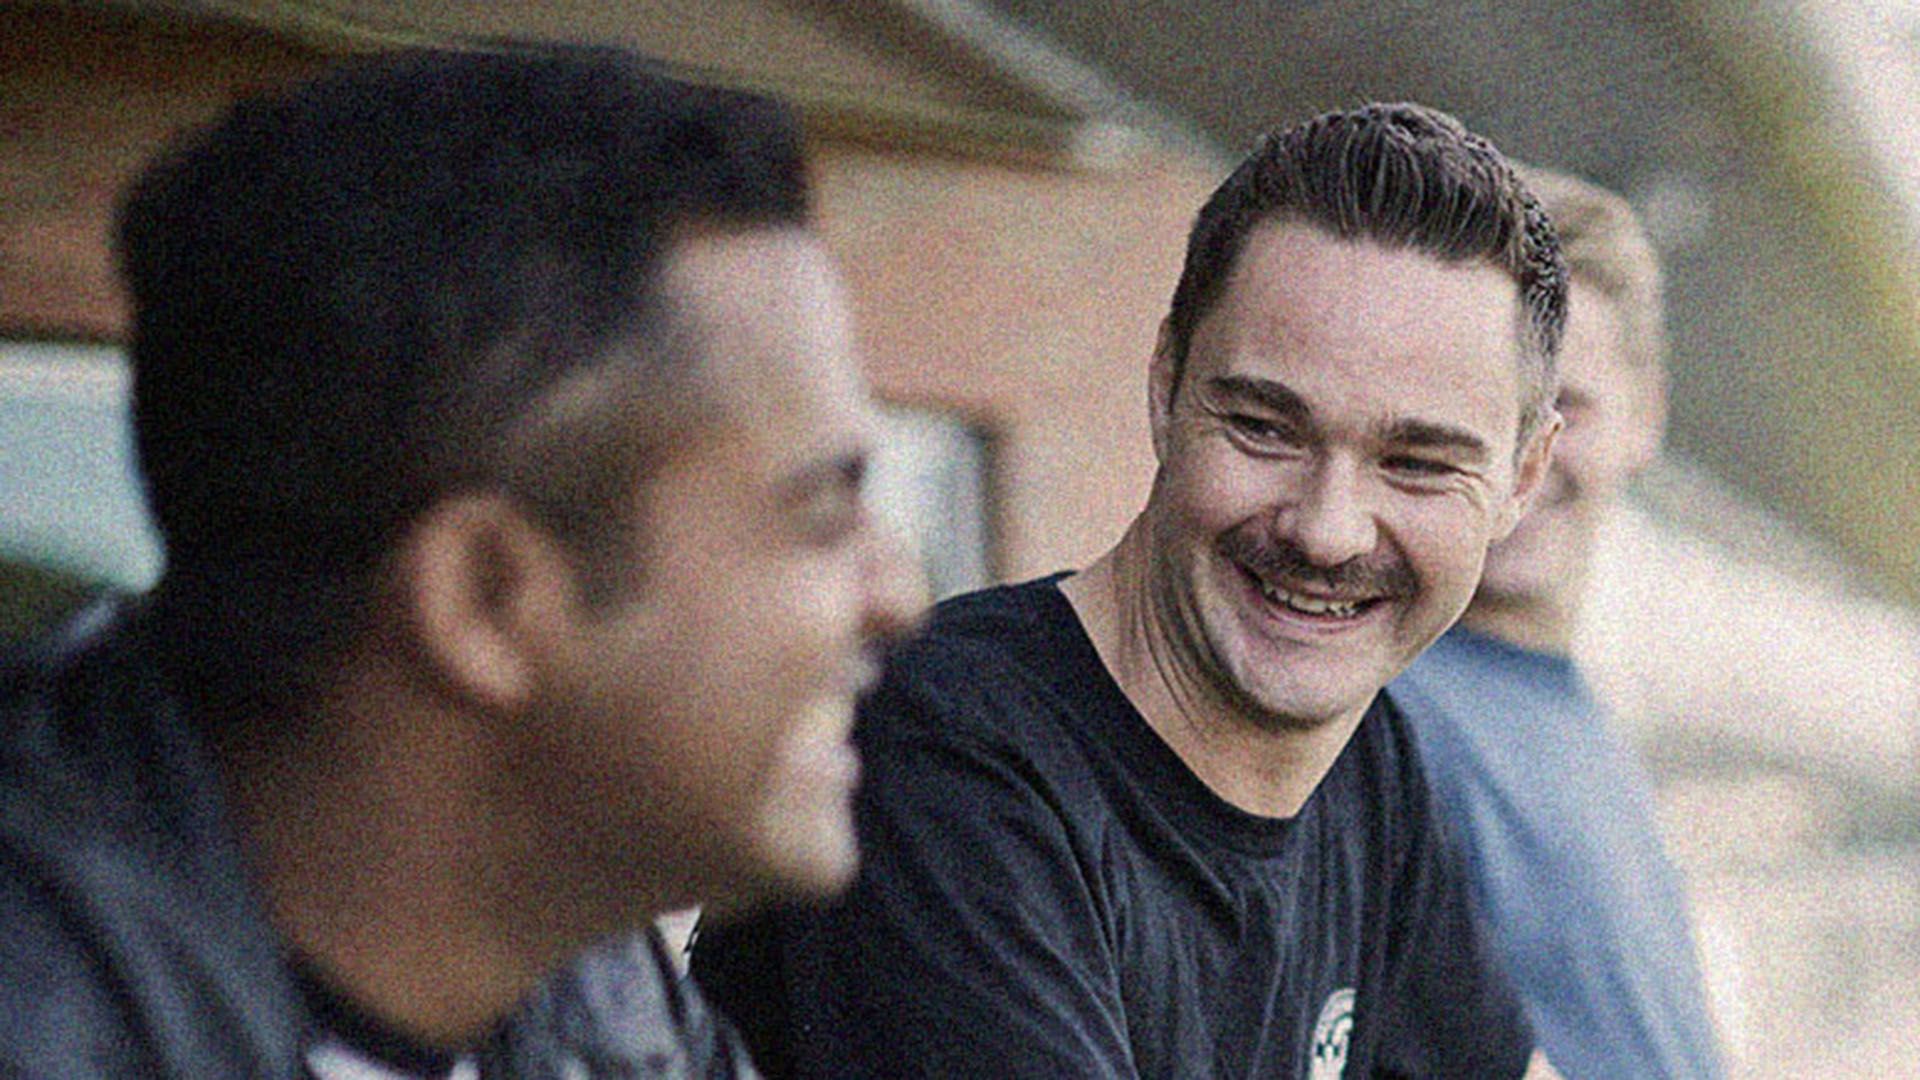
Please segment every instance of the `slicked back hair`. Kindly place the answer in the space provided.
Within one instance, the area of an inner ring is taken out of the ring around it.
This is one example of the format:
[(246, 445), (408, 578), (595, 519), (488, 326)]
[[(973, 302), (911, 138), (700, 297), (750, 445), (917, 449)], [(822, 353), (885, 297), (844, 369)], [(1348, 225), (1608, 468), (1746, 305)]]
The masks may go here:
[(1571, 280), (1588, 285), (1613, 302), (1621, 313), (1625, 356), (1637, 368), (1658, 374), (1664, 372), (1668, 345), (1665, 329), (1662, 270), (1657, 252), (1638, 215), (1624, 197), (1572, 175), (1523, 165), (1521, 175), (1552, 217)]
[(1554, 361), (1565, 322), (1567, 279), (1553, 225), (1507, 159), (1449, 115), (1419, 104), (1376, 104), (1326, 114), (1261, 137), (1251, 153), (1213, 193), (1197, 215), (1168, 319), (1176, 392), (1196, 325), (1220, 299), (1250, 233), (1269, 222), (1297, 222), (1316, 226), (1344, 240), (1367, 240), (1396, 248), (1409, 248), (1449, 262), (1485, 261), (1512, 275), (1523, 314), (1520, 433), (1523, 440), (1549, 411), (1554, 392)]
[(800, 226), (807, 220), (808, 197), (796, 119), (770, 100), (663, 78), (620, 50), (563, 48), (535, 53), (407, 52), (356, 61), (278, 95), (242, 102), (212, 128), (178, 145), (135, 184), (121, 206), (118, 237), (122, 271), (133, 298), (134, 426), (147, 495), (167, 549), (155, 608), (180, 648), (179, 673), (223, 711), (253, 708), (292, 691), (365, 612), (382, 557), (419, 513), (450, 494), (490, 486), (516, 494), (569, 545), (632, 508), (632, 488), (608, 475), (613, 449), (592, 437), (617, 425), (585, 422), (577, 438), (540, 438), (560, 391), (624, 363), (618, 384), (630, 398), (669, 393), (686, 379), (696, 351), (675, 346), (657, 279), (677, 237), (700, 228)]

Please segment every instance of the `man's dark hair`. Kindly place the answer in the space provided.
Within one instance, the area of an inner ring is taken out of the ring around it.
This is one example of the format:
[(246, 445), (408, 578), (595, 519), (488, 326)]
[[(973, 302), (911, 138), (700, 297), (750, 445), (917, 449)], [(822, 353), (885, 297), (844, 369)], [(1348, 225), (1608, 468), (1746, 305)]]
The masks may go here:
[(1571, 281), (1587, 284), (1616, 305), (1621, 319), (1625, 358), (1639, 370), (1663, 378), (1668, 344), (1665, 329), (1662, 268), (1658, 254), (1639, 216), (1623, 196), (1568, 173), (1520, 166), (1523, 178), (1552, 217)]
[(408, 52), (357, 61), (281, 94), (240, 103), (216, 126), (181, 145), (137, 182), (121, 208), (118, 251), (134, 303), (132, 347), (136, 441), (150, 505), (166, 543), (167, 568), (155, 602), (194, 688), (237, 710), (293, 690), (312, 659), (356, 624), (384, 553), (422, 511), (452, 492), (492, 486), (516, 495), (568, 544), (588, 545), (632, 501), (630, 484), (606, 484), (606, 450), (587, 438), (528, 440), (525, 420), (566, 381), (622, 358), (644, 398), (683, 378), (693, 359), (672, 345), (657, 278), (674, 242), (696, 228), (804, 225), (808, 198), (796, 119), (767, 99), (660, 78), (617, 49), (560, 49), (534, 53)]
[(1451, 116), (1417, 104), (1371, 104), (1349, 111), (1328, 113), (1262, 137), (1252, 152), (1214, 192), (1197, 216), (1167, 322), (1177, 388), (1196, 325), (1221, 297), (1250, 232), (1267, 222), (1288, 221), (1315, 225), (1340, 238), (1410, 248), (1447, 261), (1485, 260), (1513, 276), (1524, 310), (1521, 428), (1523, 438), (1546, 414), (1554, 393), (1554, 360), (1565, 321), (1567, 276), (1552, 225), (1511, 164), (1488, 142), (1470, 132)]

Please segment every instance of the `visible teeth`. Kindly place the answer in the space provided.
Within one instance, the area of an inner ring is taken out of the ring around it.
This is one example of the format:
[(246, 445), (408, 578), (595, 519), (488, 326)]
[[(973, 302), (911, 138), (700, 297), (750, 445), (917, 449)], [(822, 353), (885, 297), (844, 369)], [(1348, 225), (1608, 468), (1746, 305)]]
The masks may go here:
[(1306, 614), (1348, 617), (1358, 614), (1360, 603), (1331, 601), (1291, 593), (1272, 585), (1263, 583), (1262, 592), (1270, 600)]

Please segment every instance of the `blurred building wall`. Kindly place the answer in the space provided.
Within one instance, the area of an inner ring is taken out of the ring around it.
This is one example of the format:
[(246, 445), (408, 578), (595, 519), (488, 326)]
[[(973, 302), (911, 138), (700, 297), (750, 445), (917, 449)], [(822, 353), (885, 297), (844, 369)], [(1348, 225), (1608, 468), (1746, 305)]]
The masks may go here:
[(171, 132), (212, 119), (237, 92), (270, 85), (315, 69), (323, 58), (312, 50), (261, 32), (207, 24), (188, 29), (171, 26), (164, 20), (41, 5), (0, 4), (0, 333), (9, 337), (116, 338), (124, 323), (121, 297), (113, 276), (109, 243), (114, 197)]
[[(842, 122), (813, 137), (820, 226), (853, 285), (872, 381), (888, 400), (956, 413), (993, 436), (994, 568), (1004, 578), (1083, 563), (1116, 537), (1144, 496), (1152, 465), (1145, 425), (1146, 364), (1177, 275), (1187, 222), (1214, 181), (1209, 162), (1144, 142), (1130, 148), (1124, 163), (1089, 169), (969, 148), (948, 149), (922, 129), (906, 140)], [(327, 63), (330, 49), (259, 27), (81, 5), (0, 4), (0, 337), (115, 341), (127, 317), (113, 274), (110, 240), (112, 200), (170, 133), (211, 119), (236, 93), (299, 77)], [(730, 77), (748, 83), (769, 81), (736, 69)], [(646, 4), (629, 5), (627, 18), (642, 18)]]
[(933, 157), (910, 157), (828, 145), (819, 154), (823, 227), (850, 274), (874, 380), (887, 398), (963, 410), (996, 434), (994, 480), (1002, 541), (999, 575), (1008, 579), (1082, 564), (1113, 541), (1144, 499), (1153, 466), (1146, 421), (1146, 372), (1157, 329), (1177, 278), (1187, 225), (1215, 178), (1179, 160), (1149, 160), (1123, 174), (1076, 175)]

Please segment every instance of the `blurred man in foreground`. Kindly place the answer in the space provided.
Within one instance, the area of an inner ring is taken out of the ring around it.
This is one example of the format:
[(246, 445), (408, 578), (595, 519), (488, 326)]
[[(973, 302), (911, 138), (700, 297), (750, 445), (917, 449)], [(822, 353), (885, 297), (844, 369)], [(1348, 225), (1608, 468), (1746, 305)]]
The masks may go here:
[(1559, 409), (1565, 424), (1540, 496), (1510, 536), (1491, 550), (1481, 584), (1460, 623), (1422, 656), (1388, 690), (1409, 717), (1490, 930), (1490, 942), (1526, 1006), (1543, 1048), (1568, 1075), (1584, 1078), (1715, 1077), (1721, 1073), (1680, 883), (1660, 848), (1649, 781), (1619, 740), (1569, 656), (1601, 525), (1622, 496), (1626, 482), (1658, 454), (1665, 411), (1661, 275), (1655, 252), (1630, 207), (1620, 197), (1568, 176), (1530, 172), (1529, 181), (1557, 226), (1571, 275), (1570, 311), (1560, 358)]
[[(563, 51), (543, 56), (416, 54), (361, 62), (276, 98), (246, 103), (146, 174), (124, 203), (119, 241), (133, 301), (134, 410), (140, 463), (168, 556), (157, 591), (111, 627), (14, 661), (3, 678), (0, 846), (0, 1071), (9, 1076), (724, 1076), (747, 1072), (736, 1042), (672, 976), (662, 948), (639, 932), (657, 912), (699, 902), (831, 894), (853, 874), (851, 705), (873, 673), (869, 646), (905, 621), (898, 556), (875, 536), (859, 490), (872, 421), (835, 268), (812, 232), (794, 118), (770, 101), (661, 80), (617, 52)], [(588, 946), (611, 939), (561, 979), (548, 978)]]
[(788, 1076), (1219, 1077), (1521, 1076), (1532, 1040), (1511, 994), (1483, 968), (1462, 884), (1439, 857), (1435, 819), (1403, 719), (1377, 693), (1466, 606), (1488, 545), (1510, 530), (1542, 476), (1558, 424), (1550, 406), (1566, 279), (1551, 227), (1503, 157), (1448, 116), (1420, 107), (1378, 105), (1322, 117), (1266, 138), (1202, 208), (1149, 372), (1150, 427), (1159, 465), (1147, 506), (1116, 547), (1085, 571), (964, 596), (942, 604), (930, 635), (896, 657), (856, 734), (869, 769), (858, 807), (869, 859), (842, 905), (712, 926), (694, 947), (694, 973), (743, 1028), (768, 1071)]

